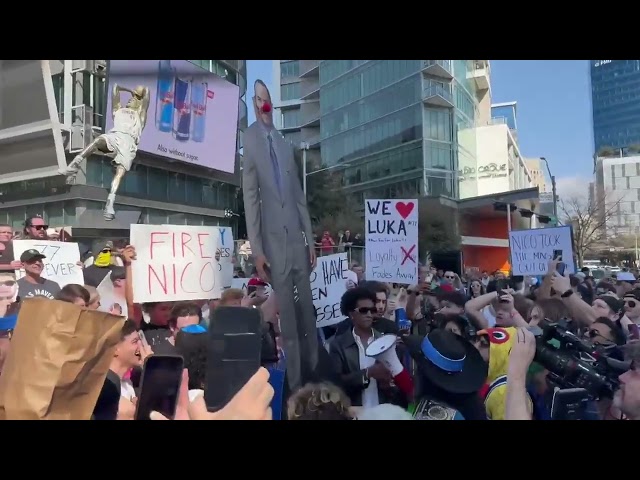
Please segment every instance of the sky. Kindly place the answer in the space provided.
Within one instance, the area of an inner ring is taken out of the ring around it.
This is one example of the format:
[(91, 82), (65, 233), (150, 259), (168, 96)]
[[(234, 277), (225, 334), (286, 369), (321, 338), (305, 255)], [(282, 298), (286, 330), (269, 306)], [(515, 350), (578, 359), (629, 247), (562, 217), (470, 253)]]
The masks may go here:
[[(521, 153), (524, 157), (544, 157), (548, 160), (552, 174), (556, 176), (558, 195), (565, 198), (576, 195), (583, 196), (587, 194), (588, 185), (593, 179), (593, 149), (588, 60), (492, 60), (491, 65), (491, 86), (493, 103), (517, 101), (518, 140)], [(252, 91), (253, 82), (260, 77), (272, 90), (272, 60), (248, 60), (248, 92)], [(246, 99), (249, 104), (249, 124), (255, 120), (249, 92)]]

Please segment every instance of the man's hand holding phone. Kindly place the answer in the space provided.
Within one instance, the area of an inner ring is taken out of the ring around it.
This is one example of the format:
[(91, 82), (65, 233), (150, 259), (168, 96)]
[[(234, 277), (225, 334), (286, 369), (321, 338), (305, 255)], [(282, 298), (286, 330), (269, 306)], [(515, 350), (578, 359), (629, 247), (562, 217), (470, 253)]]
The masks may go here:
[[(223, 409), (216, 412), (208, 412), (203, 395), (198, 396), (188, 404), (188, 419), (193, 420), (272, 420), (272, 412), (270, 406), (275, 392), (269, 383), (269, 374), (267, 370), (261, 367)], [(188, 396), (182, 391), (175, 419), (187, 419), (181, 417), (180, 406)], [(152, 420), (166, 420), (168, 419), (157, 412), (153, 412)]]

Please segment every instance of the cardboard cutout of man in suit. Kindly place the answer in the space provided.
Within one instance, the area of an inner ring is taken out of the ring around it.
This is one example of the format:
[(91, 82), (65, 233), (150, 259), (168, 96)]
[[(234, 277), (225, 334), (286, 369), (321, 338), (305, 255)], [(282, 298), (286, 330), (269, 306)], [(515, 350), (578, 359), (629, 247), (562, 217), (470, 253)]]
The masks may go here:
[[(269, 281), (277, 295), (289, 387), (293, 391), (313, 378), (318, 363), (318, 341), (314, 308), (310, 284), (310, 274), (316, 263), (311, 223), (294, 156), (294, 147), (283, 138), (273, 125), (271, 97), (265, 83), (258, 79), (255, 83), (253, 101), (257, 120), (244, 133), (243, 181), (244, 204), (247, 230), (256, 268), (261, 278)], [(294, 297), (294, 285), (298, 294), (298, 303)]]

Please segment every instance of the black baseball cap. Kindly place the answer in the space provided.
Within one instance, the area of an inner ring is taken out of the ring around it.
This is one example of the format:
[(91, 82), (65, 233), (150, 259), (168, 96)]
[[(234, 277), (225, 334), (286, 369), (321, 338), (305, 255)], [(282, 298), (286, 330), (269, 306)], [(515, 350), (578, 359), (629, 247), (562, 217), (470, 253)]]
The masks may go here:
[(33, 262), (31, 261), (40, 260), (45, 258), (47, 257), (38, 251), (39, 250), (34, 249), (30, 249), (23, 252), (20, 257), (20, 261), (24, 263)]

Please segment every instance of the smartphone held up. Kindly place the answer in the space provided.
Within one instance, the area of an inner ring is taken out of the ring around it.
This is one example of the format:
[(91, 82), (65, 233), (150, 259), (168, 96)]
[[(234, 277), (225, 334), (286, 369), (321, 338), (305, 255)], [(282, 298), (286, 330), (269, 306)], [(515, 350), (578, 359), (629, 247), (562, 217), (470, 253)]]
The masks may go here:
[(562, 261), (563, 259), (563, 251), (561, 250), (554, 250), (553, 255), (553, 259), (557, 261), (559, 260), (559, 261), (556, 266), (556, 270), (560, 275), (564, 276), (566, 268), (566, 264)]
[(183, 357), (175, 355), (151, 355), (145, 359), (141, 378), (139, 394), (136, 406), (135, 420), (150, 420), (151, 411), (156, 411), (169, 419), (174, 419), (181, 385), (184, 364)]

